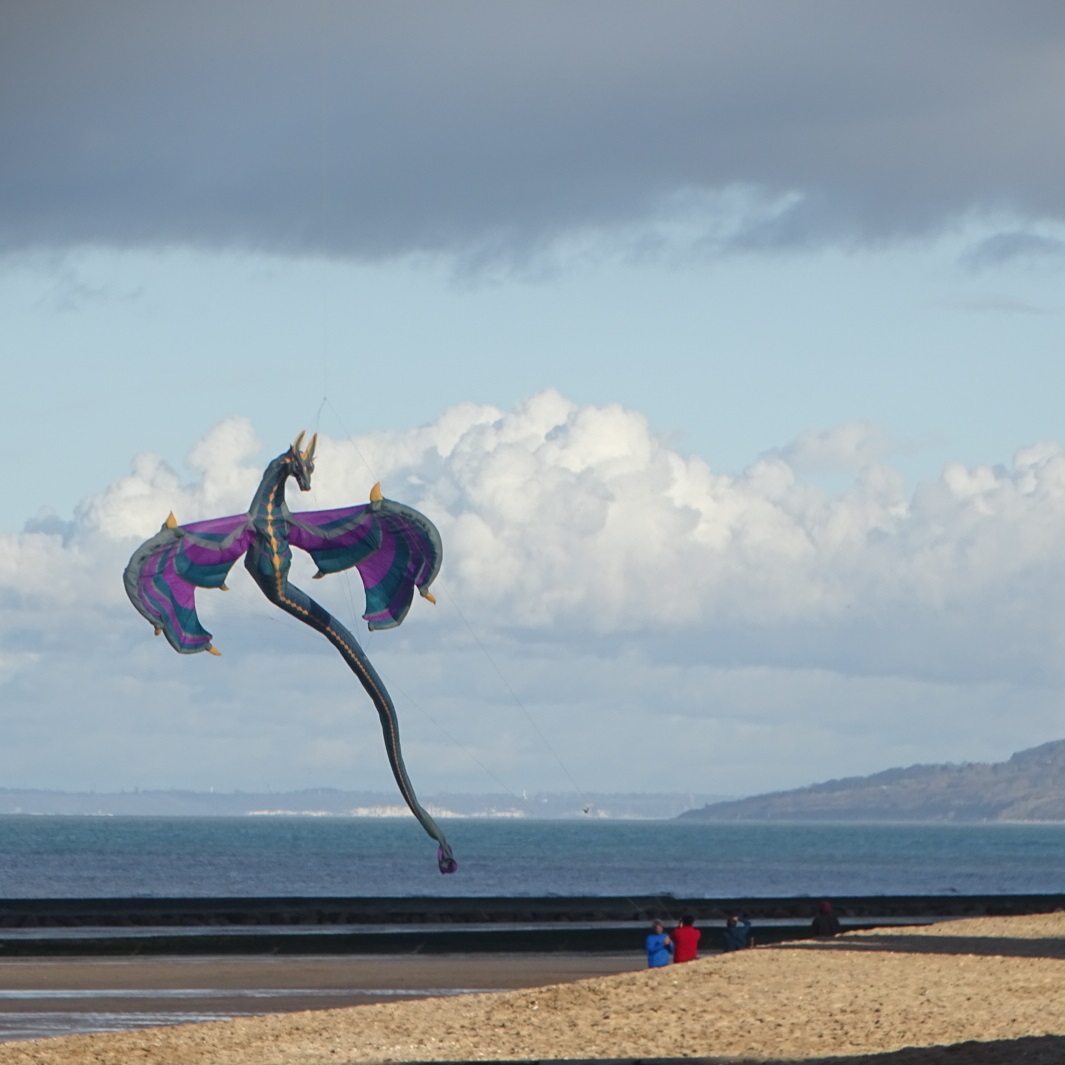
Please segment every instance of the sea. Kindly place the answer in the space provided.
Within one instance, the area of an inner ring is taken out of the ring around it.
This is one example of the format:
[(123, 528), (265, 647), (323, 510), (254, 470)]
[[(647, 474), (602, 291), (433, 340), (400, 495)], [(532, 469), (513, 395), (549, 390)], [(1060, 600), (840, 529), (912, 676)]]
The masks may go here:
[(443, 824), (459, 865), (456, 873), (443, 877), (436, 867), (436, 847), (412, 818), (277, 817), (273, 816), (182, 818), (11, 815), (0, 817), (0, 898), (245, 897), (473, 897), (670, 895), (686, 898), (1060, 893), (1065, 890), (1065, 824), (812, 824), (667, 821), (464, 819)]

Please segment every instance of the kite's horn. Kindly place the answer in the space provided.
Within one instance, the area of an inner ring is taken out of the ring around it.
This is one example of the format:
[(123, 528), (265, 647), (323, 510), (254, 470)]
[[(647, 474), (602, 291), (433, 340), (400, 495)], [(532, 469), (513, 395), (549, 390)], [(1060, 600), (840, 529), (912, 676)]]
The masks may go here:
[(293, 451), (299, 453), (305, 432), (306, 431), (301, 430), (294, 442), (292, 446)]
[(317, 433), (314, 433), (310, 441), (307, 449), (302, 456), (305, 461), (309, 461), (313, 460), (317, 441)]

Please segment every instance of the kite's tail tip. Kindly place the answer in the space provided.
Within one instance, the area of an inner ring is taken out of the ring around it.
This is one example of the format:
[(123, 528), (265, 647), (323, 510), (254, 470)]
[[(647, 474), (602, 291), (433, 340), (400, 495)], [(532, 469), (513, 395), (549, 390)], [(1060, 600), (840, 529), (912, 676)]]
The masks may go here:
[(458, 869), (457, 863), (452, 856), (450, 851), (442, 846), (438, 848), (438, 866), (441, 874), (452, 874)]

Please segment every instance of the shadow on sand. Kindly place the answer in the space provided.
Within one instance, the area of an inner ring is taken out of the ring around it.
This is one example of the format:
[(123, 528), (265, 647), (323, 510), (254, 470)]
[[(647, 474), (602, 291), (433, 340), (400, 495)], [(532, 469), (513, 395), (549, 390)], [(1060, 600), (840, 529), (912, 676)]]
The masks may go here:
[[(513, 1059), (494, 1061), (493, 1065), (544, 1065), (676, 1065), (680, 1062), (690, 1065), (1061, 1065), (1065, 1060), (1065, 1036), (1050, 1035), (981, 1042), (972, 1041), (952, 1045), (928, 1047), (909, 1047), (897, 1051), (840, 1057), (752, 1059), (739, 1057), (686, 1057), (682, 1058), (650, 1057), (553, 1059), (549, 1062), (541, 1059)], [(411, 1062), (406, 1065), (429, 1065), (429, 1062)]]
[(895, 953), (966, 955), (1065, 959), (1065, 938), (1024, 938), (967, 936), (963, 937), (928, 934), (917, 935), (864, 933), (859, 936), (844, 936), (830, 940), (806, 940), (780, 944), (766, 949), (853, 951), (881, 951)]

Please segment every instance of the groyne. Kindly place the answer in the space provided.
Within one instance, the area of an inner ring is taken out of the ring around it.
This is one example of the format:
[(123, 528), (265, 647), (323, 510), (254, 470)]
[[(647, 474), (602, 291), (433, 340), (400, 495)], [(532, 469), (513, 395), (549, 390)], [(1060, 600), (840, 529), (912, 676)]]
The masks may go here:
[[(746, 914), (753, 922), (759, 944), (806, 938), (819, 898), (685, 898), (657, 895), (626, 897), (325, 897), (0, 899), (0, 957), (76, 955), (347, 954), (538, 952), (608, 952), (632, 950), (652, 919), (674, 922), (687, 913), (709, 934), (731, 913)], [(845, 930), (904, 924), (922, 924), (950, 918), (1044, 913), (1065, 910), (1065, 895), (969, 895), (836, 897), (832, 902)]]

